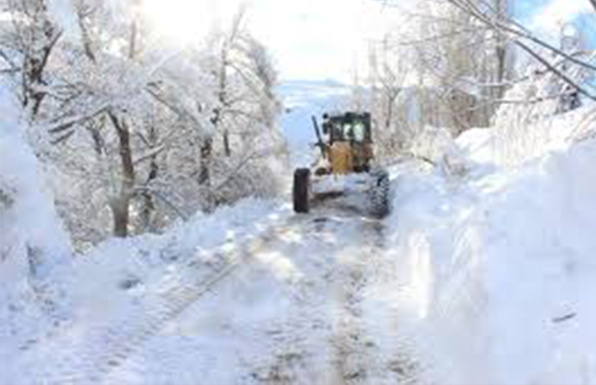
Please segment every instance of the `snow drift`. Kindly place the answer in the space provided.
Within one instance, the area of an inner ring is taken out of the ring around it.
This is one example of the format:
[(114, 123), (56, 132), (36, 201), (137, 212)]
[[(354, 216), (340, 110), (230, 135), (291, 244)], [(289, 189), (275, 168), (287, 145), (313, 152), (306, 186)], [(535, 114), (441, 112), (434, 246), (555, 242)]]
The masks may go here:
[(25, 122), (20, 118), (13, 100), (4, 92), (0, 98), (0, 192), (0, 362), (6, 362), (16, 349), (25, 347), (70, 318), (71, 312), (67, 281), (72, 260), (70, 240), (63, 228), (55, 210), (50, 193), (47, 189), (35, 155), (25, 139)]
[[(434, 171), (423, 165), (416, 169), (398, 170), (394, 215), (391, 220), (394, 263), (394, 272), (407, 271), (405, 278), (392, 283), (397, 290), (386, 296), (400, 305), (401, 329), (414, 341), (429, 381), (436, 383), (571, 384), (593, 383), (596, 379), (596, 352), (592, 343), (596, 340), (596, 302), (592, 295), (596, 290), (596, 240), (593, 235), (596, 224), (596, 206), (592, 203), (596, 192), (596, 140), (585, 135), (579, 143), (571, 133), (594, 111), (585, 109), (549, 122), (543, 129), (549, 133), (540, 145), (540, 153), (533, 152), (516, 168), (503, 167), (495, 143), (494, 131), (471, 132), (459, 140), (460, 150), (467, 156), (469, 172), (465, 177), (444, 174), (444, 169)], [(596, 129), (593, 125), (583, 128), (584, 133)]]

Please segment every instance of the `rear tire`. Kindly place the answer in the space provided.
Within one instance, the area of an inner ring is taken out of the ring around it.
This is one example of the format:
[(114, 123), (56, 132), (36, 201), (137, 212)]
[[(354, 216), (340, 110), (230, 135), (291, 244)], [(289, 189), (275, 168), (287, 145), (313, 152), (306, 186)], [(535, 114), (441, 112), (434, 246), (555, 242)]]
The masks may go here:
[(294, 211), (297, 213), (309, 213), (309, 201), (310, 179), (310, 169), (301, 168), (296, 170), (294, 174), (293, 193), (293, 201)]
[(376, 217), (383, 218), (387, 216), (390, 212), (391, 207), (390, 204), (390, 184), (389, 175), (384, 169), (371, 173), (372, 181), (372, 185), (370, 189), (370, 201), (372, 214)]

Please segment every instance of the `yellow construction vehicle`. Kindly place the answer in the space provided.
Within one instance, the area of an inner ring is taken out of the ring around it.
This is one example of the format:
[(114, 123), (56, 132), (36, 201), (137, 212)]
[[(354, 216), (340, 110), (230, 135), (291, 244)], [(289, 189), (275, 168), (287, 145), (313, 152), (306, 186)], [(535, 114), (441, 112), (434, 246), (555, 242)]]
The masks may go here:
[(322, 133), (315, 117), (312, 118), (317, 139), (316, 145), (321, 153), (315, 163), (309, 168), (299, 168), (295, 170), (293, 188), (293, 202), (295, 213), (308, 213), (310, 208), (310, 202), (321, 196), (340, 195), (362, 192), (367, 193), (370, 213), (381, 218), (390, 212), (390, 184), (388, 172), (373, 165), (374, 159), (371, 120), (371, 113), (362, 113), (348, 112), (340, 114), (323, 114)]

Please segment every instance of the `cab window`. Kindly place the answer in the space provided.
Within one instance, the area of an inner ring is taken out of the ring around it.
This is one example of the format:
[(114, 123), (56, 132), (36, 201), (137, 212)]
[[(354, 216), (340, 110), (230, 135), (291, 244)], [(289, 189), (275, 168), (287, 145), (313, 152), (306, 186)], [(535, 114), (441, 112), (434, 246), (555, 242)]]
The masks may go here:
[(365, 133), (366, 129), (364, 123), (362, 122), (357, 122), (353, 125), (352, 130), (352, 136), (354, 141), (359, 142), (364, 142), (365, 138)]

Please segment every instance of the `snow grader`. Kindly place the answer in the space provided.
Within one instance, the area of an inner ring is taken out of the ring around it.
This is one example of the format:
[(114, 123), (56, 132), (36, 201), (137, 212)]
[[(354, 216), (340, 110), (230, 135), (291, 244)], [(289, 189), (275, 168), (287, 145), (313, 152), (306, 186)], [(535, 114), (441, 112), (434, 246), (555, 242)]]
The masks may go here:
[(315, 145), (318, 149), (319, 155), (310, 168), (299, 168), (294, 171), (293, 192), (293, 203), (294, 211), (298, 213), (308, 213), (312, 202), (330, 196), (356, 195), (365, 196), (368, 211), (375, 217), (384, 217), (390, 212), (390, 184), (388, 172), (373, 164), (374, 160), (371, 119), (370, 113), (347, 112), (340, 114), (323, 114), (322, 133), (316, 117), (312, 118), (317, 141)]

